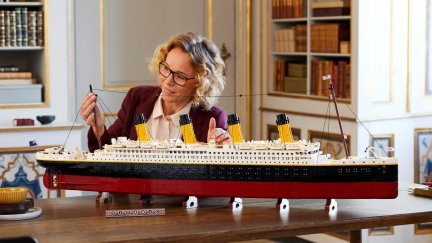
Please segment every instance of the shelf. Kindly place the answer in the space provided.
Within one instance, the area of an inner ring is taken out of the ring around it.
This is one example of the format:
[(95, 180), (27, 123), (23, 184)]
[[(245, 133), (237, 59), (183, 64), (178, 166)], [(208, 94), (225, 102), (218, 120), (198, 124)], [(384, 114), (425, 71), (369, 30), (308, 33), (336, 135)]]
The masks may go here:
[(272, 52), (272, 55), (283, 56), (307, 56), (307, 53), (303, 52)]
[(43, 3), (41, 2), (2, 2), (1, 4), (0, 2), (0, 7), (39, 7), (43, 6)]
[[(326, 86), (319, 77), (326, 73), (336, 76), (334, 81), (338, 84), (335, 88), (343, 103), (351, 103), (351, 60), (352, 54), (348, 53), (351, 47), (351, 15), (334, 15), (338, 12), (331, 12), (332, 16), (328, 16), (327, 12), (320, 15), (312, 16), (315, 10), (311, 8), (311, 4), (315, 0), (307, 0), (299, 1), (301, 6), (297, 9), (301, 9), (306, 16), (298, 18), (271, 18), (274, 16), (293, 16), (289, 14), (284, 15), (285, 11), (289, 13), (296, 13), (296, 7), (289, 4), (285, 7), (286, 1), (281, 1), (283, 5), (274, 5), (278, 0), (272, 0), (267, 3), (269, 13), (267, 34), (270, 36), (268, 44), (268, 68), (267, 91), (269, 95), (281, 97), (273, 100), (283, 102), (283, 98), (298, 99), (307, 99), (326, 102), (329, 91), (321, 88)], [(346, 13), (341, 10), (341, 14)]]
[(0, 47), (0, 51), (39, 51), (44, 49), (44, 47), (42, 46), (35, 46), (33, 47)]
[[(46, 22), (49, 19), (46, 14), (48, 0), (32, 0), (28, 1), (1, 2), (0, 7), (2, 10), (2, 17), (5, 21), (2, 33), (4, 34), (1, 40), (3, 46), (0, 47), (0, 66), (11, 67), (16, 67), (20, 72), (31, 72), (31, 78), (36, 80), (36, 84), (41, 87), (23, 85), (18, 87), (14, 87), (8, 86), (11, 90), (6, 91), (5, 87), (1, 88), (2, 96), (0, 105), (0, 109), (35, 108), (49, 107), (49, 76), (45, 70), (48, 70), (47, 53), (48, 45), (46, 35), (47, 35)], [(16, 26), (20, 19), (23, 26), (21, 34)], [(10, 38), (6, 39), (6, 34), (10, 32)], [(20, 100), (15, 100), (16, 97), (25, 97)], [(21, 35), (22, 42), (18, 41)], [(30, 27), (35, 24), (35, 29)], [(10, 23), (6, 24), (10, 17)], [(34, 99), (26, 99), (31, 96)], [(31, 92), (30, 96), (27, 92)]]
[(352, 56), (351, 55), (350, 53), (324, 53), (314, 52), (310, 54), (312, 55), (310, 56), (315, 56), (320, 57), (318, 56), (325, 57), (344, 57), (348, 58)]
[(274, 23), (296, 23), (307, 22), (307, 18), (285, 18), (283, 19), (272, 19), (271, 21)]
[[(282, 92), (272, 91), (267, 94), (270, 96), (285, 97), (289, 98), (302, 99), (316, 100), (321, 101), (328, 101), (329, 99), (328, 97), (312, 95), (302, 94), (292, 93)], [(351, 100), (350, 99), (342, 98), (337, 98), (337, 102), (339, 103), (343, 103), (350, 104), (351, 102)]]
[(347, 20), (347, 21), (351, 20), (351, 16), (331, 16), (327, 17), (311, 17), (310, 20), (313, 21), (326, 21), (343, 20)]

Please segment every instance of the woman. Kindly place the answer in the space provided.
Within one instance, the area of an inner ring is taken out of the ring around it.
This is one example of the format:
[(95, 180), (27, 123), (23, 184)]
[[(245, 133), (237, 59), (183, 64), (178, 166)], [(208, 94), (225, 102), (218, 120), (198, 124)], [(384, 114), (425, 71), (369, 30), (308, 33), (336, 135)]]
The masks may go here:
[(102, 144), (109, 144), (112, 137), (124, 136), (135, 140), (137, 136), (133, 120), (135, 114), (143, 113), (148, 120), (149, 132), (153, 138), (161, 140), (178, 138), (180, 133), (179, 118), (181, 114), (189, 114), (192, 120), (197, 140), (203, 142), (214, 139), (216, 143), (221, 143), (230, 139), (229, 135), (226, 131), (227, 127), (226, 114), (223, 110), (214, 106), (225, 85), (225, 78), (223, 74), (225, 65), (215, 44), (200, 35), (188, 32), (174, 36), (165, 44), (158, 47), (149, 66), (151, 71), (158, 75), (159, 87), (145, 86), (140, 86), (130, 89), (123, 102), (116, 121), (107, 129), (105, 125), (105, 121), (96, 103), (96, 96), (90, 92), (82, 101), (80, 111), (82, 117), (91, 128), (88, 133), (88, 142), (89, 150), (93, 151), (98, 148), (98, 138)]

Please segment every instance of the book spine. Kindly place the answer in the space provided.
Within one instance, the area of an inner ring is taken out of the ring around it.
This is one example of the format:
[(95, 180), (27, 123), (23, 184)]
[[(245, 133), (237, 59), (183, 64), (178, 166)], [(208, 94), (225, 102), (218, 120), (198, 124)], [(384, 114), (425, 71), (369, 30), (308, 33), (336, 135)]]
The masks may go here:
[(11, 17), (11, 11), (5, 11), (5, 46), (11, 46), (11, 36), (10, 32), (11, 28), (10, 29)]
[(22, 79), (0, 79), (0, 86), (11, 85), (29, 85), (36, 84), (36, 79), (26, 78)]
[(15, 9), (16, 19), (16, 46), (22, 47), (22, 38), (23, 40), (22, 33), (23, 33), (22, 28), (22, 13), (21, 8), (17, 8)]
[(44, 23), (43, 25), (44, 18), (43, 11), (37, 11), (36, 16), (36, 45), (39, 46), (44, 46)]
[(29, 46), (28, 43), (28, 9), (26, 8), (22, 8), (22, 46)]
[(32, 73), (30, 72), (0, 72), (0, 79), (23, 79), (32, 78)]
[(0, 10), (0, 46), (2, 47), (6, 46), (5, 33), (6, 35), (5, 26), (5, 10)]

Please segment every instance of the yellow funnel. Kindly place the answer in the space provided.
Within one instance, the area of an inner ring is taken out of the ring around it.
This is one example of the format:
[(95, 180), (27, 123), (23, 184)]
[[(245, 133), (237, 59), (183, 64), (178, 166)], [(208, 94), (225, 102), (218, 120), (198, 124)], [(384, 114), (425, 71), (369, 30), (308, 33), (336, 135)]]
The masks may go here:
[(240, 143), (244, 142), (244, 141), (240, 124), (239, 116), (238, 118), (237, 114), (231, 114), (229, 115), (228, 116), (228, 130), (231, 136), (233, 143)]
[(195, 134), (193, 128), (192, 121), (189, 115), (187, 114), (180, 116), (180, 122), (183, 139), (185, 144), (192, 144), (197, 142)]
[(142, 114), (135, 114), (134, 119), (135, 127), (137, 135), (137, 140), (140, 141), (151, 141), (151, 139), (150, 135), (148, 131), (147, 124), (147, 120), (144, 115), (144, 114), (140, 113)]
[(293, 142), (294, 141), (290, 125), (289, 120), (286, 114), (284, 113), (277, 115), (276, 123), (277, 125), (281, 143)]

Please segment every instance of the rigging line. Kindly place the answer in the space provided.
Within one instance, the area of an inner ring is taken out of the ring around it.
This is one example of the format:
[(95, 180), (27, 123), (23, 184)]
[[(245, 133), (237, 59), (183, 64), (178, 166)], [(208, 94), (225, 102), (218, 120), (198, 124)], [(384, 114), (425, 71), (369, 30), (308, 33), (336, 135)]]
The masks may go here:
[[(202, 97), (220, 97), (225, 98), (234, 97), (253, 96), (260, 96), (269, 95), (267, 94), (257, 93), (259, 94), (247, 94), (229, 95), (209, 95), (199, 96)], [(122, 93), (127, 93), (128, 91), (109, 90), (99, 89), (94, 88), (93, 90), (95, 90), (103, 92)], [(179, 95), (175, 95), (175, 97), (196, 97), (192, 95), (183, 95), (185, 96)], [(144, 94), (142, 95), (149, 96), (154, 96), (154, 94)], [(155, 95), (158, 96), (163, 96), (165, 95), (159, 94)]]
[(107, 90), (94, 88), (93, 90), (105, 92), (120, 93), (127, 93), (128, 91), (113, 90)]
[[(329, 109), (328, 110), (327, 127), (327, 135), (330, 136), (329, 133), (330, 135), (330, 126), (331, 118), (330, 120), (331, 112), (331, 102), (329, 97), (328, 105)], [(329, 149), (330, 143), (327, 143), (327, 152), (330, 153), (330, 150)], [(336, 156), (336, 155), (337, 154), (333, 155)]]
[[(200, 96), (203, 97), (219, 97), (223, 98), (236, 97), (240, 97), (259, 96), (267, 96), (271, 94), (263, 93), (258, 93), (256, 94), (246, 94), (228, 95), (210, 95)], [(110, 90), (98, 89), (94, 88), (93, 90), (101, 91), (102, 92), (121, 93), (127, 93), (128, 91)], [(186, 96), (176, 95), (176, 97), (195, 97), (193, 96)], [(326, 89), (322, 89), (318, 90), (310, 90), (313, 91), (328, 90)], [(304, 91), (299, 93), (303, 93), (306, 94), (307, 90)], [(147, 94), (147, 96), (151, 96), (155, 94)], [(161, 94), (157, 95), (160, 96), (164, 96)], [(287, 91), (286, 93), (288, 93)]]
[(328, 105), (327, 107), (326, 114), (323, 127), (321, 136), (320, 143), (321, 144), (324, 137), (324, 135), (326, 123), (328, 119), (330, 113), (329, 109), (330, 111), (330, 101), (328, 101)]
[[(111, 114), (117, 121), (117, 118), (110, 110), (106, 104), (105, 104), (100, 96), (97, 96), (100, 101), (102, 105), (100, 105), (100, 107), (103, 113), (106, 113), (106, 109), (105, 111), (104, 107), (104, 105), (107, 110), (108, 110), (109, 114)], [(113, 129), (114, 133), (116, 137), (119, 137), (116, 131), (116, 129)], [(112, 124), (113, 125), (109, 119), (106, 119), (108, 122), (111, 128)]]
[[(118, 118), (108, 107), (104, 102), (102, 99), (102, 98), (99, 97), (100, 100), (102, 105), (108, 110), (108, 113), (116, 119)], [(108, 118), (108, 122), (110, 123), (110, 127), (112, 125), (109, 120)], [(104, 113), (106, 113), (105, 111), (104, 109)], [(102, 109), (102, 106), (101, 107)]]
[[(348, 105), (349, 104), (345, 104), (349, 110), (354, 116), (356, 119), (363, 127), (368, 133), (373, 140), (374, 137), (364, 124), (356, 115)], [(383, 149), (382, 149), (387, 156), (388, 157), (389, 157), (389, 153)], [(376, 141), (381, 148), (384, 147), (378, 142), (380, 141)]]
[(180, 125), (180, 129), (178, 131), (177, 137), (174, 142), (173, 148), (177, 147), (176, 146), (177, 141), (180, 140), (181, 127)]
[[(326, 115), (327, 125), (327, 135), (328, 137), (330, 132), (329, 128), (331, 120), (330, 118), (331, 112), (331, 101), (329, 97), (328, 103), (328, 107)], [(329, 147), (330, 145), (327, 141), (326, 145), (326, 149), (327, 153), (330, 153)], [(324, 125), (325, 127), (325, 124)]]
[(67, 142), (72, 130), (74, 127), (74, 126), (79, 114), (79, 110), (76, 114), (75, 118), (71, 127), (69, 131), (65, 141), (62, 147), (63, 150), (66, 144), (66, 142)]
[(352, 114), (353, 114), (357, 121), (361, 122), (360, 123), (365, 129), (369, 134), (372, 138), (373, 137), (371, 133), (363, 123), (356, 115), (348, 105), (349, 104), (345, 104)]

